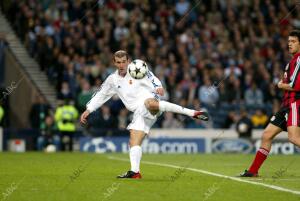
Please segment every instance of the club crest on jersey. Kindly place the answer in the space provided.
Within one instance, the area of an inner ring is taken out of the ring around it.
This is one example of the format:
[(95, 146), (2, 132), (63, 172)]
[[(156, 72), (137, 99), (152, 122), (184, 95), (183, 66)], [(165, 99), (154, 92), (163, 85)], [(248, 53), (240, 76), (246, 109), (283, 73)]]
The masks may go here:
[(271, 116), (273, 117), (269, 120), (273, 121), (277, 118), (275, 116)]
[(132, 84), (132, 80), (129, 80), (129, 84)]

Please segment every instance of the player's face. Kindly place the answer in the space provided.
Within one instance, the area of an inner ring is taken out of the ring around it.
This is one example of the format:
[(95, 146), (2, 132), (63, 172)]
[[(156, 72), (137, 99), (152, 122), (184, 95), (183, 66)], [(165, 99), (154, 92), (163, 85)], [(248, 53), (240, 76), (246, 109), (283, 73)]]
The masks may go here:
[(129, 63), (129, 61), (127, 57), (125, 56), (120, 58), (116, 57), (114, 59), (114, 63), (117, 68), (119, 73), (121, 76), (125, 76), (127, 72), (127, 67)]
[(289, 53), (294, 54), (298, 53), (299, 51), (300, 53), (300, 42), (298, 38), (298, 37), (293, 36), (289, 36), (288, 41), (288, 43)]

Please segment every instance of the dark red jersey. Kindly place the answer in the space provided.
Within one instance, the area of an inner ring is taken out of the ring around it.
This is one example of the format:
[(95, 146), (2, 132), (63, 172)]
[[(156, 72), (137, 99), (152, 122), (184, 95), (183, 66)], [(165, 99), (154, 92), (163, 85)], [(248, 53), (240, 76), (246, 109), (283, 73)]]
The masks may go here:
[(296, 53), (291, 60), (287, 65), (285, 69), (283, 83), (289, 84), (295, 91), (285, 91), (284, 94), (282, 102), (282, 106), (284, 107), (288, 107), (297, 100), (300, 100), (300, 53)]

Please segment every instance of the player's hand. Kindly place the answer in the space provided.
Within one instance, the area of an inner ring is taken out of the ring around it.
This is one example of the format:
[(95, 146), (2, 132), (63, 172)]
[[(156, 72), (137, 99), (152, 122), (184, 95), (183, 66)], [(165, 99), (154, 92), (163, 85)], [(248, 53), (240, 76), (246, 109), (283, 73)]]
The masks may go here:
[(86, 124), (87, 122), (87, 117), (89, 116), (90, 112), (91, 111), (87, 110), (83, 112), (81, 116), (80, 121), (81, 123)]
[(164, 94), (164, 89), (161, 87), (157, 88), (156, 89), (156, 93), (160, 95), (161, 96), (165, 95)]
[(277, 85), (279, 89), (280, 88), (281, 89), (282, 88), (283, 80), (280, 80)]

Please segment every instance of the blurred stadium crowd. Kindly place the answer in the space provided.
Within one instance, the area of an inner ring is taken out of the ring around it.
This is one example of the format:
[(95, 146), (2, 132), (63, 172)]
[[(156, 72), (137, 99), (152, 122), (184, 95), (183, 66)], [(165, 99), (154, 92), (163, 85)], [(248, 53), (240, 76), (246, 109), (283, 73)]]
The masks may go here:
[[(286, 39), (291, 27), (300, 28), (299, 12), (291, 12), (295, 6), (295, 1), (263, 0), (201, 0), (197, 1), (179, 0), (104, 0), (96, 1), (68, 0), (13, 0), (6, 4), (5, 13), (19, 37), (23, 40), (31, 56), (35, 58), (56, 88), (58, 100), (72, 100), (79, 113), (85, 109), (85, 105), (106, 77), (115, 70), (112, 63), (112, 55), (114, 51), (121, 49), (127, 50), (133, 59), (139, 58), (145, 60), (166, 88), (167, 94), (163, 98), (180, 105), (196, 109), (207, 108), (214, 122), (206, 123), (167, 113), (157, 122), (156, 127), (171, 128), (227, 128), (234, 127), (238, 121), (245, 120), (257, 128), (265, 127), (269, 115), (278, 109), (282, 93), (276, 87), (285, 66), (290, 58), (287, 49)], [(119, 99), (115, 98), (96, 112), (91, 121), (93, 126), (101, 128), (125, 128), (130, 120), (130, 116)], [(40, 113), (38, 105), (45, 104), (41, 99), (33, 108), (32, 112)], [(42, 118), (46, 121), (51, 112)], [(32, 118), (39, 117), (32, 114)]]

